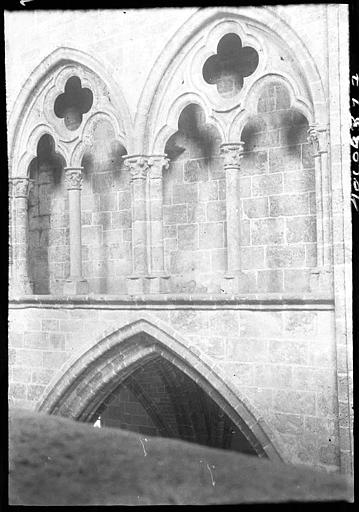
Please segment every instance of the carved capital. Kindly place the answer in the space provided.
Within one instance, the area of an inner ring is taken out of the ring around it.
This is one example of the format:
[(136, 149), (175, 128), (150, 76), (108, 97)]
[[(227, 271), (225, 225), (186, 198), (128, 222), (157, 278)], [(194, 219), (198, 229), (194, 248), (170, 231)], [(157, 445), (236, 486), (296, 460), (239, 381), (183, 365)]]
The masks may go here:
[(243, 150), (244, 142), (240, 142), (236, 143), (227, 143), (221, 144), (220, 149), (221, 154), (224, 158), (224, 170), (231, 169), (240, 169), (240, 161), (243, 156)]
[(131, 176), (131, 181), (138, 179), (146, 179), (147, 174), (149, 167), (148, 158), (142, 155), (132, 155), (124, 157), (124, 163), (127, 168), (130, 172)]
[(328, 151), (327, 144), (327, 128), (319, 128), (315, 125), (310, 125), (308, 132), (308, 137), (307, 139), (310, 146), (313, 157), (318, 157), (321, 153), (325, 153)]
[(68, 190), (80, 190), (82, 186), (83, 176), (82, 177), (82, 172), (83, 168), (79, 168), (65, 168), (65, 183)]
[(157, 155), (149, 157), (148, 163), (149, 167), (149, 175), (151, 179), (161, 179), (163, 174), (163, 171), (168, 169), (169, 165), (169, 159), (165, 156), (167, 155)]
[(27, 178), (12, 178), (11, 181), (11, 185), (12, 193), (13, 197), (18, 198), (28, 198), (28, 195), (33, 184), (33, 180), (30, 180), (32, 179), (25, 177)]

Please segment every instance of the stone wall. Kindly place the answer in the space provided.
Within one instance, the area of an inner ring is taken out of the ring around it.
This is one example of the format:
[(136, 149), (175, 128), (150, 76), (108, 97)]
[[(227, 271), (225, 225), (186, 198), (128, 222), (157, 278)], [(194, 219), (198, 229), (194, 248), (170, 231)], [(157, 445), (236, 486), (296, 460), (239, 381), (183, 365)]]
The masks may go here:
[(33, 292), (42, 294), (59, 293), (61, 287), (60, 283), (69, 275), (69, 245), (68, 241), (69, 235), (68, 199), (62, 170), (63, 166), (62, 162), (49, 153), (49, 141), (45, 136), (40, 141), (38, 147), (38, 156), (32, 162), (30, 166), (30, 178), (34, 180), (29, 193), (28, 210), (28, 270)]
[(248, 277), (248, 291), (271, 292), (309, 292), (310, 269), (316, 265), (316, 211), (314, 165), (314, 159), (310, 154), (307, 139), (308, 122), (300, 113), (290, 108), (289, 93), (283, 85), (274, 82), (267, 86), (258, 101), (257, 114), (249, 120), (243, 130), (241, 139), (245, 142), (240, 176), (241, 216), (241, 267)]
[(47, 385), (62, 374), (61, 366), (75, 354), (79, 355), (99, 341), (105, 331), (115, 330), (146, 315), (149, 310), (155, 324), (158, 319), (183, 336), (189, 349), (209, 357), (218, 374), (230, 379), (232, 389), (245, 396), (272, 428), (283, 457), (292, 463), (304, 463), (334, 471), (338, 466), (338, 448), (334, 326), (334, 315), (330, 305), (307, 305), (269, 307), (227, 306), (220, 306), (218, 297), (215, 304), (198, 309), (193, 301), (182, 304), (181, 309), (173, 309), (177, 301), (167, 299), (166, 306), (140, 306), (130, 302), (131, 308), (98, 306), (59, 306), (41, 307), (14, 305), (10, 311), (10, 375), (9, 395), (12, 404), (34, 409), (41, 403)]
[(125, 276), (132, 272), (132, 240), (131, 197), (129, 173), (123, 168), (123, 162), (121, 157), (125, 154), (125, 150), (115, 139), (111, 126), (103, 122), (98, 124), (94, 132), (94, 140), (93, 147), (83, 157), (84, 177), (82, 192), (82, 248), (83, 276), (88, 281), (90, 293), (121, 293), (126, 292)]
[(198, 106), (193, 104), (182, 111), (179, 121), (179, 131), (169, 139), (165, 149), (170, 159), (170, 165), (164, 176), (163, 195), (164, 206), (163, 210), (165, 265), (171, 277), (172, 290), (176, 292), (207, 292), (214, 293), (220, 291), (220, 275), (226, 270), (226, 257), (225, 222), (226, 216), (225, 177), (222, 160), (219, 156), (219, 147), (221, 140), (215, 129), (205, 124), (204, 114)]

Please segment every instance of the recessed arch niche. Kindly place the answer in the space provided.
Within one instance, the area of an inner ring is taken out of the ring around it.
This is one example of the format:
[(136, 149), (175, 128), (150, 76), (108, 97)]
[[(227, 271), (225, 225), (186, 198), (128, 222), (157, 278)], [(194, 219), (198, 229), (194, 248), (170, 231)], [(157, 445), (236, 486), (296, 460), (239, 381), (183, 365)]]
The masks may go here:
[(182, 110), (178, 120), (178, 130), (166, 141), (165, 152), (170, 160), (169, 168), (164, 174), (163, 190), (164, 206), (164, 236), (165, 264), (171, 274), (174, 291), (201, 292), (219, 292), (219, 281), (216, 276), (225, 270), (226, 252), (225, 229), (225, 178), (220, 153), (221, 136), (215, 126), (206, 123), (205, 113), (199, 105), (191, 103)]
[[(138, 397), (142, 393), (142, 405), (147, 401), (146, 408), (152, 408), (151, 413), (159, 431), (169, 437), (176, 437), (173, 426), (155, 419), (160, 411), (155, 406), (156, 393), (159, 389), (157, 381), (152, 381), (154, 394), (149, 383), (154, 373), (162, 375), (162, 381), (171, 393), (166, 400), (175, 398), (176, 393), (182, 393), (178, 404), (174, 404), (177, 427), (187, 430), (187, 440), (195, 440), (190, 437), (196, 430), (198, 442), (203, 434), (202, 441), (208, 437), (208, 429), (193, 429), (195, 419), (194, 406), (203, 411), (204, 403), (200, 406), (198, 401), (205, 396), (207, 401), (210, 397), (216, 407), (211, 407), (220, 425), (224, 414), (230, 419), (242, 436), (234, 436), (238, 448), (261, 457), (269, 457), (273, 460), (282, 461), (273, 432), (260, 415), (238, 389), (233, 390), (233, 383), (226, 374), (214, 370), (212, 360), (204, 354), (196, 355), (189, 346), (189, 342), (165, 323), (149, 314), (145, 314), (142, 318), (128, 324), (100, 338), (96, 344), (89, 344), (88, 350), (80, 349), (63, 366), (45, 390), (43, 398), (37, 407), (40, 411), (94, 424), (109, 404), (116, 406), (119, 386), (124, 385), (134, 391), (133, 383), (128, 383), (131, 378), (138, 387), (136, 391)], [(222, 439), (220, 429), (211, 432), (213, 443), (218, 447), (217, 439)], [(188, 394), (193, 393), (193, 382), (201, 388), (199, 396), (191, 398)], [(142, 373), (143, 385), (136, 377), (137, 372)], [(184, 417), (190, 428), (184, 429), (185, 425), (179, 416)], [(132, 409), (141, 413), (137, 406)], [(247, 442), (245, 449), (243, 436)], [(242, 442), (242, 448), (238, 445)]]
[(244, 156), (241, 162), (241, 231), (245, 232), (250, 228), (251, 238), (242, 240), (241, 264), (244, 271), (257, 274), (257, 291), (262, 292), (309, 292), (310, 269), (316, 266), (317, 248), (316, 221), (316, 197), (314, 159), (311, 155), (307, 139), (309, 126), (306, 117), (291, 105), (291, 97), (287, 88), (281, 81), (266, 82), (258, 99), (256, 113), (249, 117), (242, 131), (241, 139), (244, 143)]
[(33, 293), (39, 294), (59, 293), (59, 283), (67, 276), (69, 269), (67, 191), (64, 182), (63, 168), (66, 164), (62, 156), (56, 153), (54, 141), (50, 135), (45, 134), (40, 139), (37, 145), (37, 152), (36, 156), (29, 165), (29, 176), (33, 181), (29, 194), (28, 209), (28, 269), (30, 281), (32, 285)]
[(90, 142), (84, 152), (81, 163), (83, 168), (82, 203), (82, 246), (83, 276), (88, 281), (91, 293), (118, 293), (125, 290), (125, 277), (131, 270), (131, 210), (129, 173), (123, 169), (123, 157), (127, 152), (122, 143), (116, 138), (114, 128), (108, 119), (99, 116), (92, 124), (91, 134), (88, 138)]

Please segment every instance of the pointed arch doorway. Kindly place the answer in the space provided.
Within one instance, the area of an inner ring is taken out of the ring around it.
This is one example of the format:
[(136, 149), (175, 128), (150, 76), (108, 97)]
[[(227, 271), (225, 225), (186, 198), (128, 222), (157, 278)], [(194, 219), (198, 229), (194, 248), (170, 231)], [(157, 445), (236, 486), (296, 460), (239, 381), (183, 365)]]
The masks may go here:
[(158, 321), (154, 323), (146, 319), (140, 319), (108, 335), (83, 354), (70, 362), (58, 381), (49, 384), (45, 397), (38, 410), (102, 426), (118, 427), (147, 435), (176, 438), (217, 448), (233, 450), (275, 460), (282, 460), (273, 440), (273, 435), (265, 422), (252, 411), (246, 399), (239, 397), (213, 369), (205, 356), (194, 353), (179, 335)]

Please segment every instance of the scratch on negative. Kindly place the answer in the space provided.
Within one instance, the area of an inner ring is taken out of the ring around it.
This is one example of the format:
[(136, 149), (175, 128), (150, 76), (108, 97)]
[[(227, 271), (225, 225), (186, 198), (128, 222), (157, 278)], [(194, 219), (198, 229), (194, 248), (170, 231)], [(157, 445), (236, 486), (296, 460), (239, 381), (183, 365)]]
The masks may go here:
[[(140, 441), (144, 452), (144, 456), (147, 456), (147, 452), (146, 452), (144, 444), (141, 438), (139, 439)], [(147, 441), (146, 437), (144, 440), (147, 442)]]
[[(212, 486), (215, 486), (215, 482), (216, 483), (213, 476), (211, 469), (211, 466), (207, 463), (206, 465), (208, 470), (209, 470), (211, 476)], [(216, 466), (212, 465), (212, 469), (216, 468), (214, 467)]]

